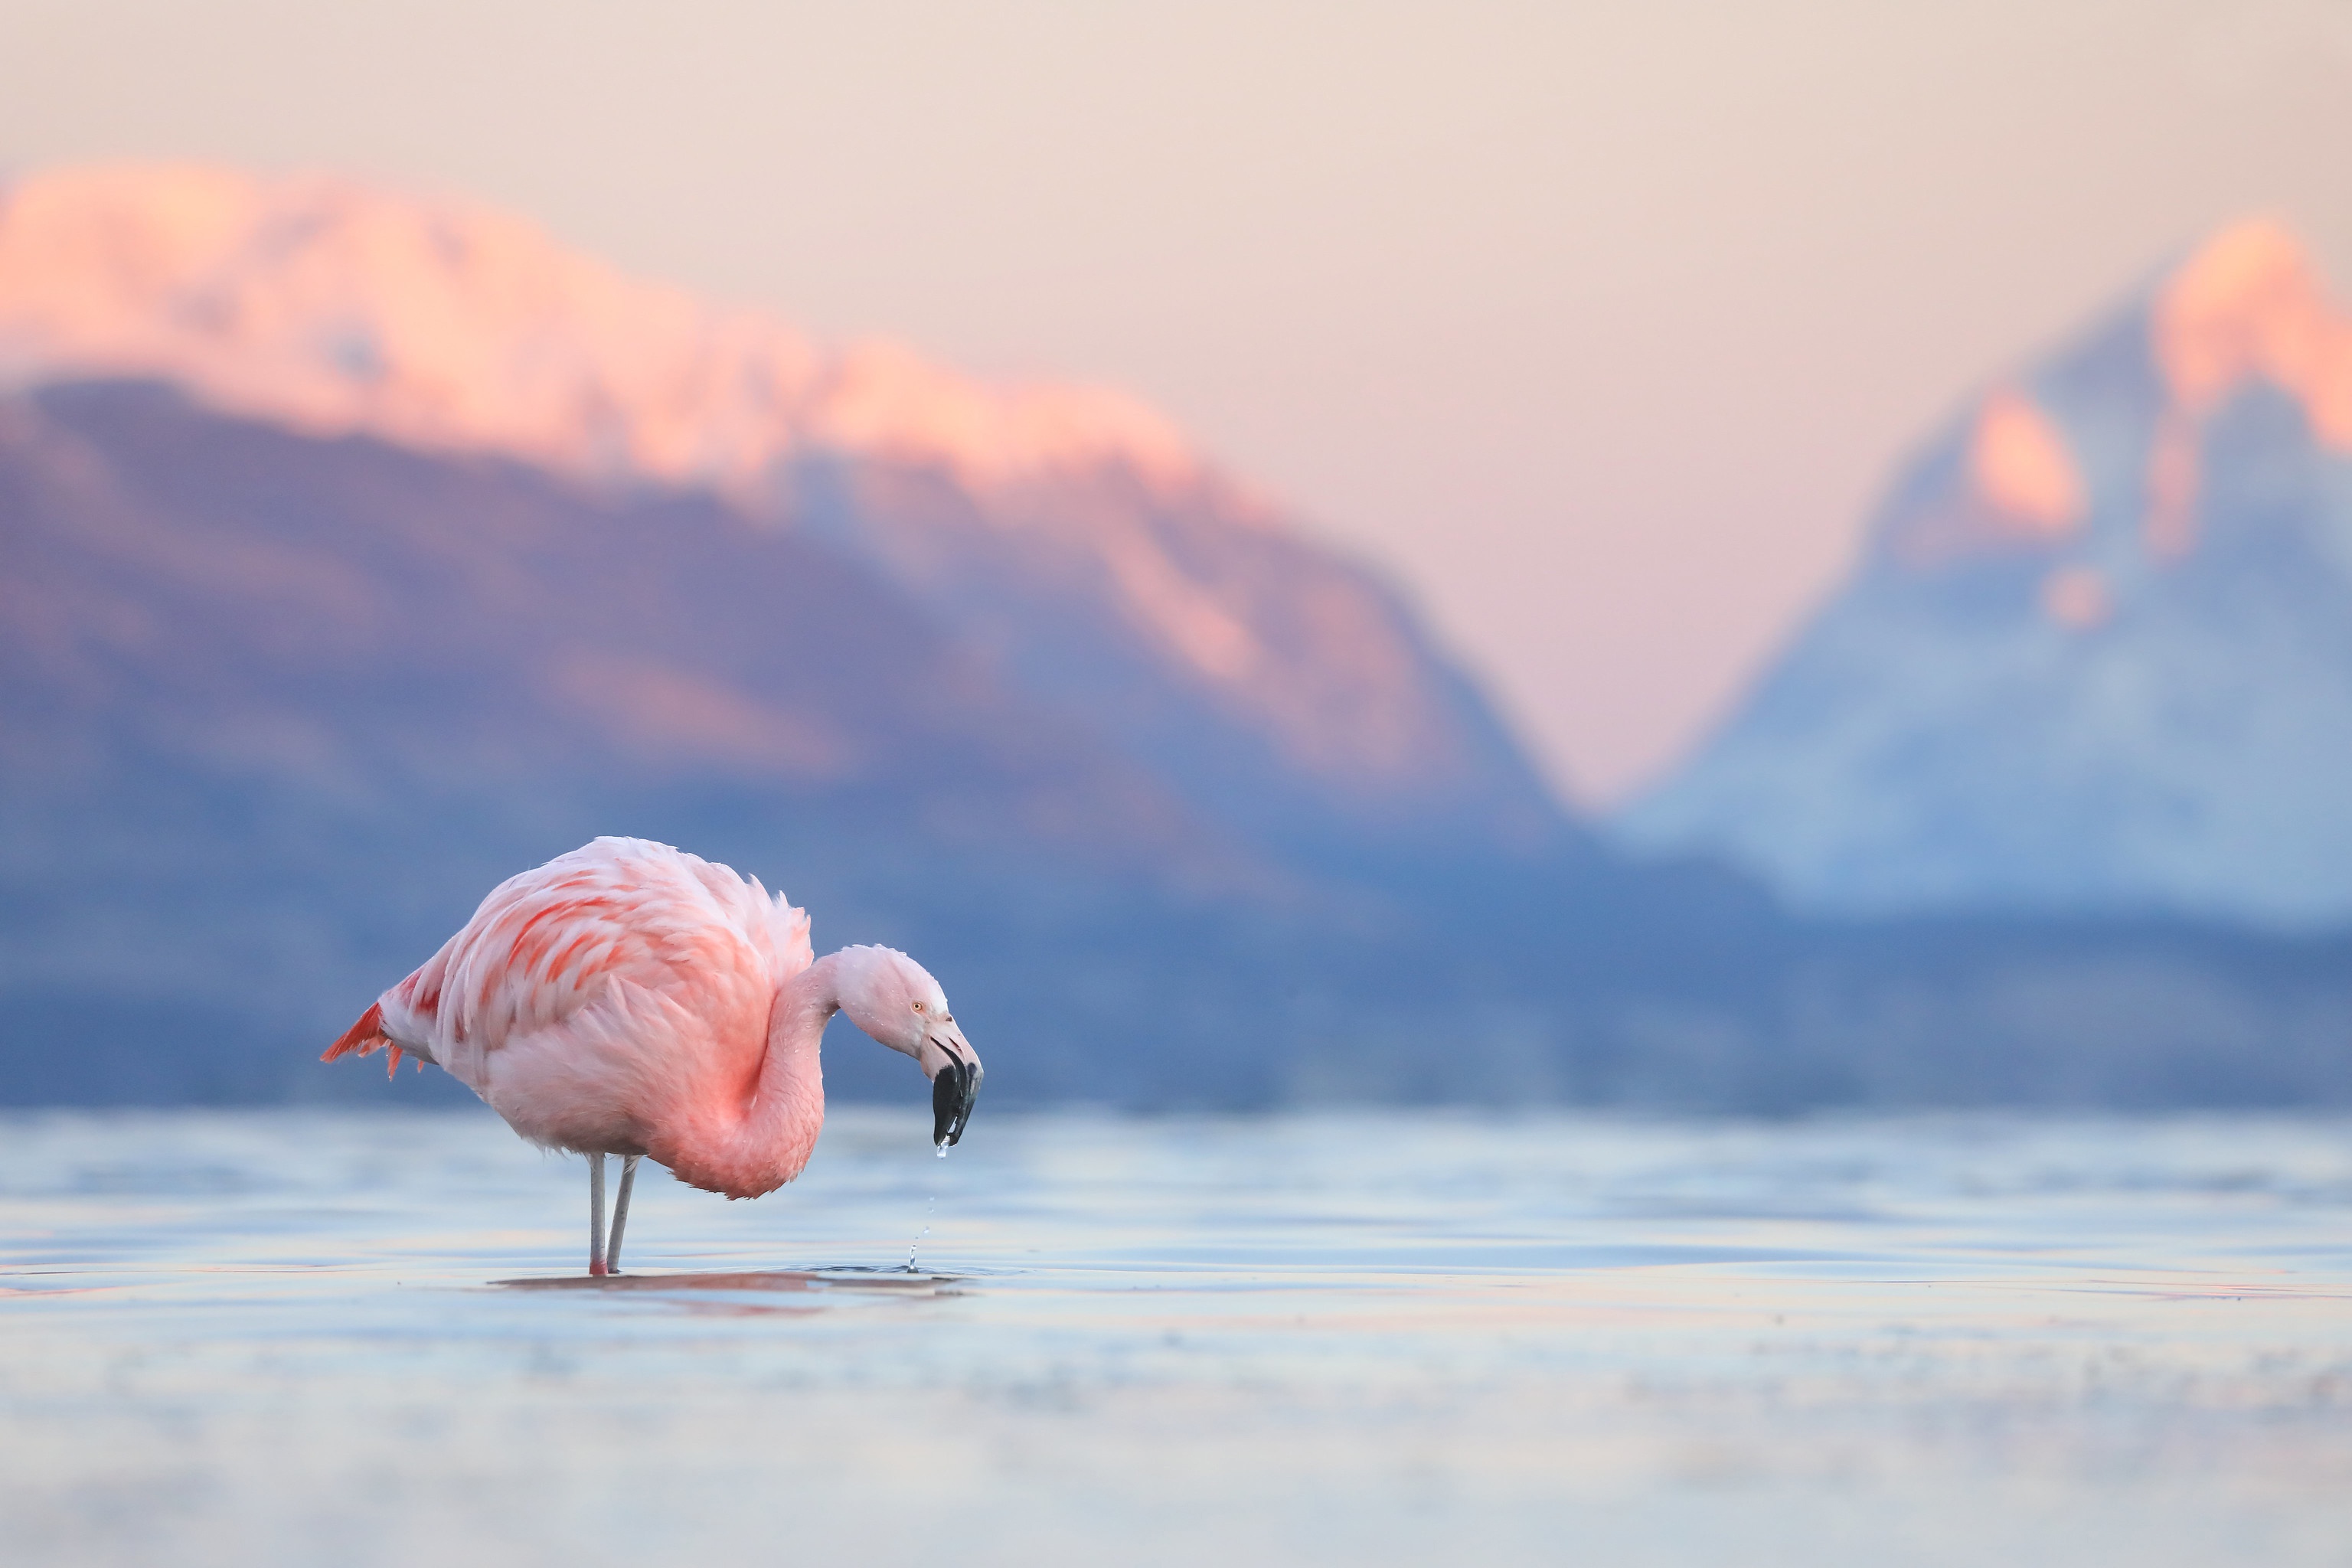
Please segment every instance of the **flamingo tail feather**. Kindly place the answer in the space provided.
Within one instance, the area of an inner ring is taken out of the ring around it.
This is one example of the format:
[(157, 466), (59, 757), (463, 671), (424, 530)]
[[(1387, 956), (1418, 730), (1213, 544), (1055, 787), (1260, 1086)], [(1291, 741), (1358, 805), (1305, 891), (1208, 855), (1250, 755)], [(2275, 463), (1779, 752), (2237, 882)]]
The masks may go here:
[(372, 1005), (347, 1032), (322, 1053), (320, 1061), (331, 1061), (349, 1054), (367, 1055), (381, 1047), (389, 1047), (392, 1053), (391, 1060), (395, 1068), (402, 1053), (383, 1031), (381, 1004)]

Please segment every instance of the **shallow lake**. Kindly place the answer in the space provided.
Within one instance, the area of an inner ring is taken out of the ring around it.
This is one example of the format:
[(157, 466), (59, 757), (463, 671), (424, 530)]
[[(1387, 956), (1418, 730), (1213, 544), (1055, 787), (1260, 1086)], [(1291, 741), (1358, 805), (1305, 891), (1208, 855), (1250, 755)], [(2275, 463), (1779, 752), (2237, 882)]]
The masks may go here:
[(619, 1281), (551, 1285), (583, 1268), (586, 1192), (581, 1162), (531, 1151), (485, 1113), (364, 1117), (309, 1111), (0, 1118), (0, 1507), (11, 1563), (447, 1564), (858, 1561), (883, 1563), (2352, 1563), (2352, 1121), (1839, 1119), (1781, 1124), (1389, 1115), (1188, 1121), (989, 1114), (941, 1161), (913, 1103), (902, 1112), (838, 1108), (807, 1176), (770, 1199), (732, 1205), (644, 1171)]

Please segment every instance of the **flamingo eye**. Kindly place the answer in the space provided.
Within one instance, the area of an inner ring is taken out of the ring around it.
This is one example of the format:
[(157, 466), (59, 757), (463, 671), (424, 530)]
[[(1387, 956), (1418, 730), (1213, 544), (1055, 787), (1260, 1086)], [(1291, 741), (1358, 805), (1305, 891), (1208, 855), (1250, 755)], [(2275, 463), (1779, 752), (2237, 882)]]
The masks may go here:
[(925, 1004), (920, 1001), (915, 1001), (912, 1005), (915, 1011), (919, 1013), (925, 1011)]

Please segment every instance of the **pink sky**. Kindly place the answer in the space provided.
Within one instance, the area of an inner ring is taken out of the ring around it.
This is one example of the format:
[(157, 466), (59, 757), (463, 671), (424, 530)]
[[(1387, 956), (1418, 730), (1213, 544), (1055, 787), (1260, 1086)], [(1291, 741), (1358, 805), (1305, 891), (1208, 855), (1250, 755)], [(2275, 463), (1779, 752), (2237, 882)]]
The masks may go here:
[(1685, 746), (1842, 569), (1864, 508), (1899, 455), (1990, 378), (2076, 324), (2200, 233), (2250, 209), (2275, 213), (2302, 233), (2339, 285), (2352, 277), (2352, 9), (2336, 0), (1989, 0), (1936, 7), (1865, 3), (1567, 5), (882, 5), (804, 11), (741, 0), (625, 9), (528, 0), (341, 5), (16, 0), (0, 63), (0, 159), (16, 164), (156, 154), (331, 168), (505, 205), (627, 268), (777, 311), (829, 338), (889, 334), (982, 373), (1117, 382), (1160, 405), (1228, 465), (1404, 580), (1580, 798), (1617, 798)]

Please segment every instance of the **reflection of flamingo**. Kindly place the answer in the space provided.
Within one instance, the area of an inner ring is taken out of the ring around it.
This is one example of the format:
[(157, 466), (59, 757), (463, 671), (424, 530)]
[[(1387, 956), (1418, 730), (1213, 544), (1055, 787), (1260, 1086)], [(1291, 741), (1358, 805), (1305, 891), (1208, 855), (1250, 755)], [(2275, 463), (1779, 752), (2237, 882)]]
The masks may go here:
[[(807, 916), (725, 868), (650, 841), (605, 837), (502, 883), (430, 961), (381, 996), (321, 1059), (389, 1047), (391, 1069), (410, 1051), (463, 1080), (528, 1141), (588, 1155), (591, 1183), (590, 1275), (615, 1269), (635, 1168), (647, 1154), (688, 1184), (736, 1198), (762, 1195), (798, 1175), (811, 1155), (824, 1116), (819, 1040), (836, 1010), (882, 1044), (914, 1058), (933, 1083), (936, 1144), (958, 1142), (982, 1083), (982, 1068), (933, 977), (904, 954), (884, 947), (848, 947), (813, 963)], [(605, 1154), (625, 1157), (608, 1253), (603, 1226)]]

